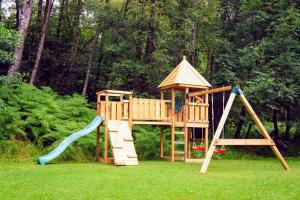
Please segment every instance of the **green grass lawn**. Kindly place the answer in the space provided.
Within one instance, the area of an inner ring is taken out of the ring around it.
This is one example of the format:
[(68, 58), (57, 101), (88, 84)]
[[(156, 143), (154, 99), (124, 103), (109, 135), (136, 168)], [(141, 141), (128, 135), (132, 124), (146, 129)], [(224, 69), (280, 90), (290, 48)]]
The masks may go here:
[(284, 171), (277, 160), (273, 159), (267, 159), (265, 160), (214, 160), (212, 161), (207, 174), (199, 174), (200, 165), (180, 162), (173, 163), (161, 161), (146, 161), (140, 162), (140, 166), (136, 167), (118, 167), (96, 163), (64, 163), (50, 164), (42, 167), (32, 162), (10, 162), (0, 161), (0, 199), (28, 199), (32, 200), (39, 199), (141, 199), (250, 199), (267, 199), (273, 200), (282, 199), (287, 200), (296, 199), (300, 199), (300, 160), (287, 160), (292, 170), (289, 172)]

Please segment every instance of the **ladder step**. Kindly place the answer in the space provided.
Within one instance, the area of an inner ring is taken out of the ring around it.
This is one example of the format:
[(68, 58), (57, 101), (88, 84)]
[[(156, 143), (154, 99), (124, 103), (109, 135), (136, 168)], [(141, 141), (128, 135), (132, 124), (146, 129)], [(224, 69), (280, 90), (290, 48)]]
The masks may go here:
[(184, 132), (182, 131), (175, 131), (174, 134), (177, 135), (184, 135)]
[(126, 156), (129, 158), (137, 158), (137, 154), (130, 154)]
[(184, 141), (174, 141), (174, 145), (175, 144), (183, 145), (184, 143)]
[(182, 154), (180, 155), (184, 154), (184, 151), (174, 151), (174, 154)]
[(130, 136), (122, 138), (125, 140), (123, 141), (133, 141), (133, 138)]

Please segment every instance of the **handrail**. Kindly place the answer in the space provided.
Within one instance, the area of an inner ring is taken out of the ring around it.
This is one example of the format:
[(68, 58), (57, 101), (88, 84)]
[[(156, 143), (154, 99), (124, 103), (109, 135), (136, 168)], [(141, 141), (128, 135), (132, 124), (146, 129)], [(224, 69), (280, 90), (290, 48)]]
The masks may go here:
[(104, 90), (96, 92), (97, 95), (106, 94), (125, 94), (129, 95), (133, 94), (133, 92), (127, 91), (113, 90)]
[(210, 94), (222, 92), (228, 91), (232, 90), (232, 86), (224, 86), (226, 87), (221, 87), (213, 89), (203, 91), (191, 93), (187, 95), (190, 97), (197, 96), (205, 95), (206, 94)]

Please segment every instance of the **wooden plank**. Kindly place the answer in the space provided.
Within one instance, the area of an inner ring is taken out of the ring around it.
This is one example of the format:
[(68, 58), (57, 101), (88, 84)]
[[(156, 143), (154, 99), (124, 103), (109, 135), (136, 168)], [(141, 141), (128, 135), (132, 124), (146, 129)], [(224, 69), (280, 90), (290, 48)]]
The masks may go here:
[[(163, 160), (170, 161), (172, 160), (171, 157), (165, 156), (160, 158)], [(174, 160), (178, 160), (183, 161), (184, 159), (184, 157), (176, 157), (178, 156), (174, 157)]]
[(150, 118), (149, 105), (150, 101), (147, 99), (142, 100), (144, 101), (144, 113), (140, 115), (142, 115), (141, 119), (142, 119), (146, 120)]
[(204, 159), (193, 158), (189, 158), (185, 160), (185, 162), (190, 163), (203, 163)]
[(116, 120), (117, 118), (116, 114), (117, 110), (117, 102), (111, 102), (111, 115), (110, 119), (112, 120)]
[(129, 94), (127, 95), (134, 94), (132, 92), (128, 91), (113, 90), (101, 90), (103, 91), (99, 91), (95, 94), (99, 95), (97, 94), (104, 94), (102, 93), (109, 94)]
[(116, 113), (116, 118), (117, 120), (121, 120), (122, 118), (122, 103), (121, 102), (117, 102), (116, 105), (116, 111), (117, 115)]
[(165, 107), (164, 94), (162, 90), (160, 93), (161, 100), (160, 101), (160, 110), (161, 118), (160, 116), (161, 120), (165, 120), (166, 117), (165, 112)]
[(194, 109), (194, 111), (195, 115), (194, 113), (194, 119), (198, 121), (201, 119), (200, 113), (201, 115), (200, 111), (201, 113), (200, 108), (200, 107), (201, 106), (198, 105), (194, 106), (195, 111)]
[(144, 103), (144, 99), (138, 99), (138, 109), (139, 107), (138, 112), (138, 118), (139, 120), (143, 120), (144, 118), (143, 119), (144, 115), (144, 110), (145, 108)]
[(160, 113), (160, 109), (161, 111), (160, 106), (160, 100), (155, 100), (155, 120), (161, 120)]
[(194, 106), (189, 106), (189, 116), (188, 120), (194, 121), (195, 120), (194, 117)]
[(123, 118), (128, 118), (128, 107), (129, 103), (123, 103)]
[(214, 141), (213, 145), (245, 145), (250, 146), (248, 145), (263, 146), (272, 146), (276, 144), (272, 141), (274, 140), (264, 139), (218, 139)]
[(138, 119), (138, 107), (139, 109), (138, 100), (136, 98), (132, 98), (134, 99), (131, 101), (133, 101), (132, 106), (133, 104), (133, 112), (132, 110), (133, 114), (133, 119), (136, 120)]
[(156, 111), (155, 106), (155, 99), (151, 99), (150, 101), (149, 99), (149, 115), (150, 113), (149, 119), (151, 120), (155, 120), (156, 119), (155, 114)]
[(141, 121), (137, 120), (139, 121), (133, 121), (133, 124), (138, 124), (153, 125), (171, 125), (172, 123), (173, 122), (165, 121)]
[[(231, 108), (236, 95), (235, 93), (231, 93), (229, 98), (228, 100), (222, 116), (219, 123), (216, 131), (213, 138), (212, 143), (214, 143), (217, 138), (218, 140), (220, 136), (225, 123), (228, 116), (229, 112)], [(203, 173), (206, 173), (207, 169), (211, 159), (216, 146), (212, 145), (210, 145), (209, 149), (206, 155), (200, 171)]]
[(132, 130), (133, 122), (133, 97), (131, 93), (129, 96), (128, 111), (128, 121), (129, 129)]
[(105, 116), (105, 101), (101, 101), (100, 105), (101, 109), (100, 107), (101, 115), (104, 116)]
[(174, 134), (177, 135), (184, 135), (186, 133), (183, 131), (175, 131)]
[[(240, 92), (240, 99), (246, 108), (248, 112), (254, 121), (257, 126), (264, 137), (266, 139), (272, 140), (267, 131), (258, 117), (251, 106), (248, 101), (245, 97), (241, 91)], [(288, 165), (285, 160), (276, 146), (276, 145), (272, 146), (271, 147), (271, 148), (274, 153), (279, 160), (282, 166), (285, 170), (290, 170)]]
[(193, 96), (199, 96), (207, 94), (219, 93), (220, 92), (230, 91), (232, 88), (231, 86), (224, 86), (226, 87), (221, 87), (213, 89), (203, 91), (191, 93), (188, 95), (192, 97)]

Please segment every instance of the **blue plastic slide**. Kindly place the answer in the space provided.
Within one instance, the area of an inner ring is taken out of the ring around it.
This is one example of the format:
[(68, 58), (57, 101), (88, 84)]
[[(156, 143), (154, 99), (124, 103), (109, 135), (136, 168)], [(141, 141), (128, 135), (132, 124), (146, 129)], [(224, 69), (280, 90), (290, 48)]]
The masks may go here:
[(90, 133), (94, 130), (103, 122), (104, 118), (103, 116), (98, 116), (94, 118), (94, 119), (90, 124), (81, 130), (72, 134), (63, 140), (54, 150), (47, 154), (43, 156), (38, 158), (38, 160), (37, 160), (40, 165), (44, 165), (48, 162), (52, 160), (61, 154), (71, 143), (79, 138), (84, 136)]

